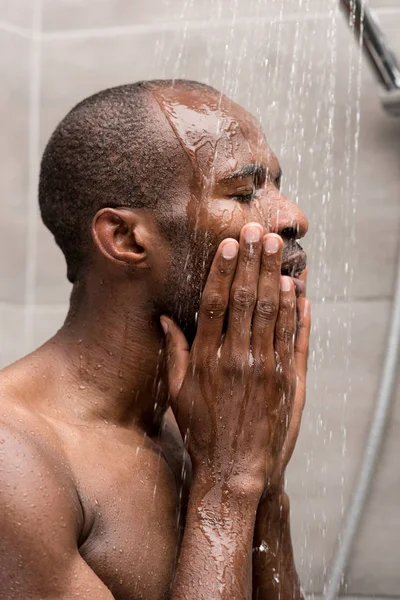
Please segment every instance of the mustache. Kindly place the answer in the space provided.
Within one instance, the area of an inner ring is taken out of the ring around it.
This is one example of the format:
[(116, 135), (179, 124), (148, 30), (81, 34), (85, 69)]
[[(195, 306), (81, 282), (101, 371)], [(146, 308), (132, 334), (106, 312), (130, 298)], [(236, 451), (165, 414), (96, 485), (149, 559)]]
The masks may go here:
[(306, 253), (298, 242), (292, 241), (286, 243), (283, 249), (282, 256), (282, 264), (281, 271), (283, 275), (288, 275), (292, 277), (297, 277), (303, 272), (307, 265), (307, 257)]

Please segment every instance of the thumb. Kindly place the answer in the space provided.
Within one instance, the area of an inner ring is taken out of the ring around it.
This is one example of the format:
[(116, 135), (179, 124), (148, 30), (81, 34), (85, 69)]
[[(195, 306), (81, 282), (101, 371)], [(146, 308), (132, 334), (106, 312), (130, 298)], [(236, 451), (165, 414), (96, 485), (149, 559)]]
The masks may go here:
[(189, 364), (189, 348), (188, 343), (181, 329), (169, 318), (164, 315), (160, 317), (160, 322), (166, 336), (166, 354), (169, 390), (170, 396), (175, 404), (180, 390)]

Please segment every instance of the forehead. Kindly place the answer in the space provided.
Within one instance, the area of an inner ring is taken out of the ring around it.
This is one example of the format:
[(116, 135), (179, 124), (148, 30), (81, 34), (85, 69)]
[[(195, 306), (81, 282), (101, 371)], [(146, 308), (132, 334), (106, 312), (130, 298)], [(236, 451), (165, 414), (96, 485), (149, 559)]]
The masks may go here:
[(277, 160), (269, 147), (264, 134), (258, 122), (248, 111), (225, 96), (206, 91), (190, 90), (183, 90), (179, 88), (168, 88), (155, 91), (155, 95), (161, 108), (198, 174), (204, 177), (223, 175), (244, 163), (260, 163), (268, 167), (271, 161)]

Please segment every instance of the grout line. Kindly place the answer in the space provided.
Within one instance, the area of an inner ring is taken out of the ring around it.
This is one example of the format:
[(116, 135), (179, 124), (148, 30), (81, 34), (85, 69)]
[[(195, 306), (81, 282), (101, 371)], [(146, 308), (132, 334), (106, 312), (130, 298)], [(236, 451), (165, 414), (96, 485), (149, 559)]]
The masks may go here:
[(179, 29), (190, 30), (219, 29), (219, 28), (233, 26), (234, 23), (257, 25), (267, 23), (292, 22), (301, 22), (317, 20), (324, 20), (332, 17), (329, 13), (296, 14), (281, 18), (267, 17), (262, 18), (252, 17), (246, 17), (235, 20), (229, 19), (221, 19), (216, 21), (206, 20), (181, 20), (162, 23), (142, 24), (126, 26), (120, 26), (100, 28), (68, 30), (63, 31), (43, 32), (41, 37), (43, 42), (82, 39), (127, 36), (135, 34), (146, 34), (181, 30)]
[(33, 340), (34, 312), (33, 307), (35, 303), (35, 283), (37, 263), (37, 226), (38, 222), (37, 209), (37, 180), (39, 169), (39, 155), (40, 135), (39, 131), (40, 109), (41, 63), (41, 41), (40, 36), (42, 5), (42, 0), (36, 0), (34, 8), (33, 22), (35, 34), (32, 38), (31, 45), (29, 95), (29, 124), (28, 147), (28, 191), (26, 216), (28, 225), (26, 253), (25, 298), (24, 346), (26, 353), (32, 348)]
[(0, 31), (4, 31), (10, 33), (15, 34), (26, 39), (32, 39), (37, 33), (33, 31), (7, 22), (0, 21)]
[[(41, 33), (40, 30), (31, 30), (8, 22), (0, 21), (0, 30), (17, 35), (26, 39), (46, 41), (54, 41), (111, 37), (119, 37), (136, 34), (140, 35), (160, 32), (175, 31), (180, 29), (199, 30), (210, 27), (216, 29), (233, 25), (232, 19), (221, 19), (216, 21), (206, 20), (182, 20), (162, 23), (142, 24), (88, 29), (62, 30)], [(234, 22), (241, 24), (261, 24), (270, 23), (303, 22), (313, 20), (322, 20), (331, 18), (330, 13), (295, 14), (281, 17), (266, 17), (262, 18), (250, 17), (240, 17)], [(379, 16), (400, 15), (400, 8), (394, 7), (374, 8), (374, 12)]]

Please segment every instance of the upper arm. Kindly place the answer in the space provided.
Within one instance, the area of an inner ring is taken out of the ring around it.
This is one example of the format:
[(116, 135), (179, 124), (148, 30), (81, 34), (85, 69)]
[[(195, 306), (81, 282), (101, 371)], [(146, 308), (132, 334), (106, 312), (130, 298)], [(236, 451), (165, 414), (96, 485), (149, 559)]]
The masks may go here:
[(7, 426), (0, 428), (0, 600), (71, 600), (77, 598), (91, 600), (110, 600), (113, 596), (80, 556), (77, 544), (79, 525), (79, 504), (75, 489), (64, 472), (65, 468), (42, 443), (37, 443), (15, 427)]

